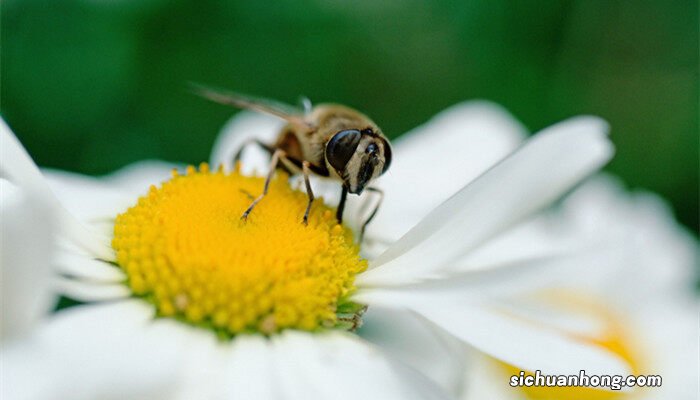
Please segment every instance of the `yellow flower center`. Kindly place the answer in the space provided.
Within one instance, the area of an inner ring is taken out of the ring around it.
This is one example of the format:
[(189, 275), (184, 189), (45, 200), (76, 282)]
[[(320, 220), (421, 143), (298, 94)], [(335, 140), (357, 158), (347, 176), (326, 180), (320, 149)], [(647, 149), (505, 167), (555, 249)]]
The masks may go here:
[(337, 315), (353, 308), (347, 299), (354, 289), (354, 277), (366, 268), (367, 262), (361, 259), (351, 231), (336, 222), (333, 211), (319, 199), (314, 202), (307, 225), (302, 224), (302, 217), (308, 201), (306, 193), (291, 189), (286, 175), (280, 173), (271, 183), (268, 194), (255, 208), (245, 222), (240, 216), (262, 190), (265, 179), (244, 176), (239, 173), (210, 172), (205, 163), (197, 170), (190, 166), (184, 176), (174, 171), (172, 179), (157, 187), (152, 185), (148, 194), (139, 198), (138, 203), (116, 218), (113, 243), (118, 263), (128, 276), (127, 282), (133, 293), (153, 303), (159, 315), (175, 317), (193, 324), (206, 326), (226, 335), (248, 332), (274, 333), (287, 328), (309, 330), (338, 326), (342, 319)]
[[(639, 374), (644, 373), (643, 362), (639, 349), (635, 344), (633, 338), (626, 326), (620, 320), (620, 316), (614, 313), (595, 299), (585, 295), (553, 290), (542, 294), (541, 298), (553, 305), (558, 310), (594, 323), (597, 327), (594, 332), (582, 333), (570, 333), (575, 339), (597, 345), (612, 352), (628, 363), (632, 374)], [(590, 387), (552, 387), (533, 386), (517, 388), (529, 399), (536, 400), (607, 400), (624, 399), (632, 397), (644, 388), (634, 388), (630, 391), (613, 390)], [(518, 375), (521, 370), (508, 364), (502, 364), (507, 372), (507, 376)], [(591, 376), (599, 373), (596, 371), (585, 371)], [(535, 376), (531, 371), (525, 374)]]

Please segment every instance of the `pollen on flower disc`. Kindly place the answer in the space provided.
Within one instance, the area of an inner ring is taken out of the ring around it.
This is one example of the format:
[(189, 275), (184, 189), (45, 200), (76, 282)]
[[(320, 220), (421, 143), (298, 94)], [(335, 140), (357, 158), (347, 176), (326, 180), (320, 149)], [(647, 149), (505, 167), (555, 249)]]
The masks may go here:
[(256, 207), (246, 221), (241, 220), (242, 213), (262, 190), (265, 179), (245, 176), (235, 172), (210, 171), (205, 163), (198, 170), (189, 167), (186, 175), (173, 174), (173, 178), (158, 187), (152, 186), (147, 194), (138, 199), (138, 203), (116, 218), (113, 243), (119, 266), (125, 270), (133, 294), (153, 302), (160, 316), (171, 316), (231, 334), (254, 331), (268, 334), (288, 328), (310, 330), (333, 326), (337, 323), (336, 310), (354, 289), (355, 275), (367, 268), (367, 262), (361, 259), (351, 231), (336, 222), (333, 211), (318, 199), (314, 202), (307, 226), (302, 224), (302, 217), (307, 204), (307, 194), (290, 188), (286, 174), (279, 174), (271, 183), (268, 195)]

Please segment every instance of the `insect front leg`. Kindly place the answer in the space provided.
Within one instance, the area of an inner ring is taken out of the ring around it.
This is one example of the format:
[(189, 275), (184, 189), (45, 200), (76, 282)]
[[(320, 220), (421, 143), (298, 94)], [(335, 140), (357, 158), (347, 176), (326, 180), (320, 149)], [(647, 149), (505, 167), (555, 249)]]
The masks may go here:
[(379, 199), (376, 204), (373, 210), (363, 224), (361, 228), (360, 239), (360, 243), (362, 243), (366, 227), (372, 220), (375, 217), (384, 198), (384, 193), (381, 189), (369, 187), (365, 190), (379, 194)]
[(302, 166), (307, 195), (309, 200), (307, 207), (304, 214), (303, 221), (303, 225), (308, 225), (308, 216), (310, 212), (312, 204), (315, 198), (311, 187), (309, 178), (310, 172), (310, 163), (307, 161), (303, 161)]
[(285, 151), (278, 149), (273, 153), (269, 168), (269, 171), (265, 181), (263, 192), (256, 198), (255, 198), (251, 204), (246, 210), (240, 218), (245, 221), (253, 209), (264, 197), (268, 191), (270, 182), (275, 172), (278, 163), (280, 159), (285, 157)]

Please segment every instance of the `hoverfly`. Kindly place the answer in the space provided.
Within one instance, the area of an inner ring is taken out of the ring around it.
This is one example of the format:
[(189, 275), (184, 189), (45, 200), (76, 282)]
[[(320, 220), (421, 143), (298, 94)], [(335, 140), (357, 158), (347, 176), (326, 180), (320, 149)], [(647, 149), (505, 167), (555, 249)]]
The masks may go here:
[(336, 104), (319, 104), (312, 107), (307, 99), (303, 112), (290, 106), (272, 101), (260, 99), (198, 85), (192, 85), (194, 93), (217, 103), (273, 115), (287, 122), (279, 132), (275, 143), (270, 144), (251, 137), (235, 154), (234, 163), (239, 161), (245, 148), (252, 144), (260, 146), (270, 154), (271, 159), (263, 190), (243, 213), (241, 219), (245, 220), (268, 192), (269, 184), (277, 167), (293, 174), (303, 174), (308, 200), (302, 223), (307, 224), (314, 197), (309, 178), (310, 174), (326, 177), (342, 182), (342, 191), (336, 214), (338, 224), (342, 222), (347, 193), (360, 195), (365, 189), (379, 194), (379, 201), (362, 225), (360, 236), (362, 240), (366, 226), (374, 218), (383, 199), (383, 191), (367, 185), (388, 170), (392, 155), (390, 143), (376, 124), (365, 115), (347, 106)]

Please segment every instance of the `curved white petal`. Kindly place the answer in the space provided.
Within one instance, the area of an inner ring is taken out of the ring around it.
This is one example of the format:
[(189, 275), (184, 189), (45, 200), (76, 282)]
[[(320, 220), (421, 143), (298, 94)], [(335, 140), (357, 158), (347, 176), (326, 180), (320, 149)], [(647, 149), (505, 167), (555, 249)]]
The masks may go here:
[(450, 265), (449, 271), (473, 271), (485, 269), (494, 269), (528, 260), (545, 259), (579, 250), (588, 244), (578, 240), (571, 227), (563, 218), (556, 218), (550, 210), (546, 210), (535, 217), (517, 225), (490, 240)]
[(249, 335), (236, 338), (230, 351), (225, 371), (225, 379), (228, 383), (225, 388), (226, 398), (244, 400), (248, 399), (273, 400), (283, 398), (284, 394), (278, 383), (271, 385), (270, 382), (275, 382), (277, 378), (274, 369), (274, 351), (270, 342), (265, 338), (253, 335)]
[(45, 194), (51, 194), (48, 186), (41, 173), (19, 141), (12, 132), (3, 119), (0, 119), (0, 171), (3, 177), (27, 190)]
[(409, 368), (389, 359), (377, 349), (354, 336), (336, 333), (316, 334), (290, 332), (271, 338), (241, 336), (230, 342), (219, 340), (211, 331), (191, 327), (173, 319), (154, 319), (152, 306), (141, 300), (128, 300), (110, 304), (78, 306), (61, 311), (40, 333), (31, 348), (41, 349), (41, 355), (23, 364), (29, 355), (24, 351), (19, 359), (3, 360), (3, 369), (8, 368), (12, 377), (41, 373), (32, 387), (28, 380), (16, 380), (2, 388), (3, 393), (31, 394), (25, 398), (115, 399), (128, 398), (180, 399), (202, 398), (215, 399), (301, 399), (314, 398), (441, 399), (446, 397), (429, 380)]
[(273, 362), (274, 352), (269, 341), (262, 336), (242, 335), (231, 341), (220, 340), (209, 330), (189, 326), (172, 319), (159, 319), (149, 325), (143, 334), (152, 339), (164, 351), (177, 354), (180, 359), (177, 365), (162, 366), (176, 371), (178, 378), (173, 387), (173, 393), (168, 399), (186, 400), (194, 398), (219, 399), (258, 399), (262, 400), (283, 398), (273, 370)]
[(380, 348), (393, 358), (410, 366), (435, 382), (447, 393), (457, 398), (463, 389), (463, 378), (467, 365), (466, 348), (462, 342), (407, 310), (377, 306), (373, 304), (363, 316), (363, 325), (358, 333), (362, 338), (371, 342)]
[(64, 208), (60, 204), (56, 199), (48, 184), (37, 167), (21, 144), (3, 120), (0, 118), (0, 176), (28, 191), (34, 193), (53, 203), (57, 219), (64, 234), (68, 236), (77, 244), (89, 251), (96, 256), (106, 260), (114, 260), (114, 253), (107, 238), (101, 237), (88, 229)]
[(220, 340), (211, 332), (204, 329), (188, 326), (180, 322), (171, 320), (161, 320), (149, 329), (148, 335), (154, 338), (163, 339), (167, 337), (165, 345), (169, 347), (169, 351), (176, 351), (181, 356), (181, 365), (169, 367), (178, 369), (178, 382), (175, 388), (175, 394), (170, 399), (185, 400), (194, 398), (213, 399), (222, 399), (229, 398), (226, 393), (230, 384), (226, 379), (225, 372), (231, 348), (230, 343)]
[(62, 311), (41, 330), (36, 343), (44, 349), (44, 356), (52, 368), (51, 374), (58, 378), (58, 384), (49, 392), (38, 398), (104, 399), (114, 400), (131, 398), (171, 399), (177, 380), (177, 369), (172, 367), (180, 362), (178, 354), (160, 345), (163, 339), (146, 336), (145, 332), (153, 317), (153, 308), (142, 300), (130, 300), (110, 304), (83, 306), (78, 306)]
[(0, 398), (5, 399), (39, 400), (55, 398), (56, 389), (62, 385), (61, 378), (57, 372), (60, 370), (57, 365), (47, 360), (46, 349), (32, 340), (23, 340), (10, 343), (4, 343), (0, 350)]
[(50, 289), (50, 259), (54, 250), (52, 239), (55, 228), (55, 221), (49, 205), (41, 201), (40, 196), (31, 196), (14, 186), (4, 179), (0, 179), (0, 301), (2, 308), (0, 315), (0, 338), (4, 341), (27, 336), (38, 320), (50, 309), (56, 297)]
[(700, 303), (695, 285), (700, 251), (697, 240), (676, 222), (672, 212), (665, 202), (653, 194), (642, 192), (627, 193), (620, 182), (608, 176), (601, 176), (578, 189), (563, 203), (559, 217), (565, 218), (582, 240), (603, 241), (619, 249), (625, 255), (619, 262), (606, 266), (590, 265), (587, 271), (573, 276), (562, 285), (568, 289), (585, 290), (599, 295), (608, 307), (618, 310), (633, 335), (634, 342), (642, 353), (641, 373), (661, 375), (664, 379), (662, 387), (642, 392), (639, 398), (691, 398), (696, 394), (698, 341), (697, 330)]
[[(608, 293), (615, 293), (618, 298), (627, 287), (638, 293), (652, 294), (675, 292), (680, 289), (686, 291), (692, 290), (692, 283), (696, 277), (696, 269), (700, 252), (697, 240), (676, 222), (671, 209), (662, 199), (653, 194), (644, 192), (626, 193), (621, 183), (608, 176), (599, 176), (577, 190), (563, 203), (560, 214), (556, 216), (565, 220), (575, 231), (578, 240), (606, 244), (617, 248), (626, 255), (626, 260), (606, 270), (599, 267), (591, 268), (588, 273), (597, 287), (611, 289)], [(604, 283), (615, 273), (626, 281), (624, 287), (610, 287)]]
[(89, 223), (90, 221), (113, 219), (116, 215), (135, 203), (136, 199), (107, 184), (99, 179), (78, 174), (57, 170), (43, 169), (42, 171), (51, 189), (58, 199), (72, 215), (78, 217), (81, 221)]
[(527, 293), (539, 288), (560, 287), (572, 273), (592, 265), (613, 265), (620, 260), (607, 254), (589, 253), (584, 251), (579, 255), (530, 260), (530, 265), (515, 265), (488, 270), (482, 270), (416, 284), (393, 288), (360, 289), (353, 299), (373, 306), (380, 305), (402, 309), (412, 309), (477, 349), (523, 369), (577, 372), (585, 362), (590, 369), (611, 373), (625, 374), (629, 368), (621, 359), (602, 348), (576, 338), (597, 336), (601, 328), (594, 321), (548, 308), (538, 307), (536, 302), (517, 297), (515, 302), (500, 300), (509, 296)]
[(698, 315), (700, 311), (700, 302), (694, 293), (685, 292), (672, 298), (658, 299), (648, 302), (644, 299), (645, 307), (636, 307), (635, 311), (629, 310), (630, 319), (634, 319), (633, 327), (638, 329), (639, 335), (634, 337), (639, 341), (638, 345), (648, 353), (648, 363), (642, 366), (642, 373), (660, 375), (664, 378), (662, 387), (652, 389), (657, 398), (670, 399), (690, 399), (697, 395), (697, 380), (700, 373), (697, 356), (700, 350), (698, 340)]
[(168, 180), (172, 177), (172, 169), (178, 169), (182, 170), (183, 165), (157, 160), (146, 160), (133, 163), (110, 174), (102, 177), (102, 181), (119, 190), (122, 194), (128, 195), (134, 205), (138, 197), (147, 194), (151, 185), (157, 186), (161, 183)]
[(76, 254), (66, 251), (58, 251), (52, 262), (58, 272), (67, 275), (80, 279), (102, 283), (116, 283), (126, 281), (126, 274), (119, 268), (111, 264), (84, 255)]
[(598, 248), (582, 247), (577, 250), (551, 254), (545, 257), (524, 258), (520, 260), (490, 268), (470, 270), (459, 272), (453, 271), (415, 283), (382, 287), (361, 287), (352, 297), (353, 301), (371, 305), (381, 305), (394, 308), (417, 303), (429, 304), (435, 301), (439, 303), (466, 304), (474, 305), (521, 295), (526, 295), (541, 289), (566, 287), (572, 280), (584, 282), (586, 271), (594, 267), (603, 270), (612, 269), (625, 260), (624, 253), (613, 247)]
[(627, 375), (631, 373), (631, 369), (627, 362), (617, 355), (598, 345), (580, 339), (574, 335), (544, 324), (539, 324), (508, 311), (496, 308), (489, 309), (450, 303), (438, 304), (434, 303), (429, 306), (413, 305), (414, 310), (455, 336), (479, 350), (507, 363), (529, 371), (539, 370), (547, 374), (577, 374), (582, 369), (592, 374)]
[[(621, 324), (628, 335), (623, 335), (624, 343), (635, 366), (634, 375), (660, 375), (663, 380), (661, 387), (642, 389), (631, 389), (631, 399), (690, 399), (695, 397), (698, 372), (697, 356), (698, 346), (697, 339), (698, 299), (687, 292), (671, 300), (643, 297), (644, 306), (626, 310), (618, 308), (620, 304), (611, 303), (611, 299), (589, 297), (584, 293), (574, 293), (574, 299), (596, 302), (600, 301), (599, 307), (608, 315), (602, 318), (613, 318), (616, 325)], [(510, 388), (507, 384), (510, 373), (488, 356), (479, 353), (469, 354), (474, 366), (467, 375), (467, 389), (464, 399), (494, 398), (515, 399), (525, 398), (523, 392), (516, 388)], [(570, 310), (570, 314), (597, 312), (601, 310), (585, 309)], [(595, 328), (590, 332), (591, 336), (600, 335), (600, 327)], [(604, 328), (603, 337), (618, 328)], [(593, 321), (605, 326), (611, 322)], [(550, 308), (547, 312), (558, 312)]]
[(441, 399), (448, 398), (431, 381), (407, 367), (392, 361), (371, 345), (354, 336), (335, 332), (313, 335), (297, 332), (286, 332), (278, 337), (273, 338), (276, 376), (284, 398), (301, 400), (310, 398), (359, 399)]
[(87, 302), (97, 302), (102, 301), (123, 299), (127, 298), (131, 295), (131, 291), (126, 285), (117, 283), (107, 283), (87, 282), (68, 278), (58, 277), (53, 279), (53, 289), (57, 292), (72, 299)]
[(218, 341), (213, 333), (197, 328), (191, 328), (173, 320), (162, 320), (147, 329), (147, 336), (162, 337), (167, 336), (171, 351), (176, 351), (183, 357), (174, 399), (206, 398), (246, 400), (329, 398), (340, 399), (375, 398), (379, 399), (444, 398), (439, 389), (426, 379), (408, 368), (389, 360), (377, 350), (353, 337), (339, 336), (335, 333), (313, 334), (298, 332), (287, 332), (269, 339), (258, 336), (241, 335), (231, 342)]
[[(118, 349), (114, 336), (124, 335), (129, 327), (129, 333), (134, 333), (134, 321), (140, 319), (139, 315), (134, 318), (135, 309), (125, 313), (125, 308), (132, 308), (126, 303), (101, 306), (78, 307), (63, 311), (43, 325), (33, 336), (11, 346), (4, 346), (1, 351), (2, 369), (0, 376), (0, 398), (38, 400), (53, 398), (90, 399), (99, 398), (112, 400), (115, 389), (112, 385), (112, 379), (119, 381), (121, 374), (135, 374), (137, 378), (142, 371), (134, 371), (134, 366), (123, 363), (125, 352), (123, 347)], [(125, 386), (129, 387), (135, 383), (130, 379)], [(125, 388), (121, 388), (120, 393), (124, 393)], [(135, 347), (129, 350), (138, 351)]]
[(376, 185), (385, 191), (385, 199), (380, 212), (368, 227), (367, 236), (393, 241), (399, 238), (437, 206), (515, 149), (526, 136), (526, 129), (500, 106), (484, 101), (470, 101), (453, 106), (438, 114), (426, 123), (410, 131), (393, 142), (393, 155), (390, 170), (378, 180)]
[(136, 203), (137, 199), (148, 192), (149, 186), (159, 184), (171, 178), (173, 169), (182, 169), (182, 165), (155, 160), (147, 160), (134, 163), (112, 173), (99, 178), (95, 178), (65, 171), (46, 169), (42, 171), (46, 177), (51, 188), (61, 202), (73, 214), (85, 221), (105, 220), (112, 219), (119, 213)]
[[(316, 334), (290, 332), (268, 339), (262, 337), (241, 335), (231, 342), (219, 342), (211, 332), (174, 324), (167, 330), (168, 337), (179, 337), (178, 351), (183, 357), (175, 399), (205, 398), (247, 400), (328, 398), (339, 399), (369, 398), (374, 399), (440, 399), (445, 397), (432, 383), (412, 370), (390, 361), (377, 350), (353, 337), (338, 337), (336, 333)], [(163, 326), (163, 321), (157, 324)]]
[(454, 264), (449, 270), (472, 271), (476, 269), (489, 269), (534, 256), (545, 256), (572, 251), (589, 252), (589, 257), (568, 260), (566, 276), (556, 283), (561, 287), (569, 287), (596, 293), (632, 306), (638, 302), (639, 293), (645, 293), (644, 297), (681, 290), (690, 291), (694, 278), (698, 257), (698, 242), (676, 223), (669, 208), (661, 199), (649, 193), (627, 193), (618, 181), (606, 175), (599, 175), (589, 180), (574, 191), (558, 206), (490, 241)]
[[(274, 117), (246, 111), (242, 111), (230, 119), (222, 129), (214, 145), (210, 162), (212, 168), (216, 168), (220, 165), (224, 165), (227, 170), (231, 170), (234, 157), (248, 139), (258, 139), (265, 143), (274, 143), (280, 128), (284, 125), (284, 121)], [(244, 151), (242, 159), (242, 172), (246, 174), (264, 174), (268, 171), (270, 157), (267, 152), (255, 145), (250, 145)]]
[(545, 207), (609, 160), (613, 153), (612, 145), (606, 137), (607, 123), (595, 117), (578, 117), (553, 126), (541, 132), (528, 141), (518, 150), (461, 190), (432, 212), (372, 263), (373, 268), (357, 278), (361, 285), (392, 285), (415, 281), (430, 275), (536, 211)]
[(111, 247), (111, 242), (110, 238), (99, 234), (95, 231), (89, 229), (83, 224), (61, 207), (58, 216), (60, 221), (59, 225), (63, 233), (73, 241), (77, 245), (96, 257), (106, 261), (114, 261), (116, 258), (114, 251)]
[(76, 306), (61, 310), (54, 315), (39, 332), (39, 337), (48, 339), (52, 337), (66, 335), (65, 341), (69, 338), (77, 346), (82, 341), (97, 341), (98, 337), (88, 336), (81, 338), (76, 335), (71, 338), (68, 332), (93, 331), (98, 328), (115, 336), (128, 337), (142, 329), (154, 318), (154, 307), (141, 299), (129, 299), (110, 303), (83, 305)]
[(502, 400), (530, 400), (524, 396), (520, 388), (514, 388), (509, 385), (509, 379), (511, 375), (507, 373), (501, 364), (497, 362), (492, 358), (473, 349), (470, 353), (470, 360), (472, 368), (465, 375), (465, 385), (466, 389), (461, 398), (463, 400), (493, 399)]

